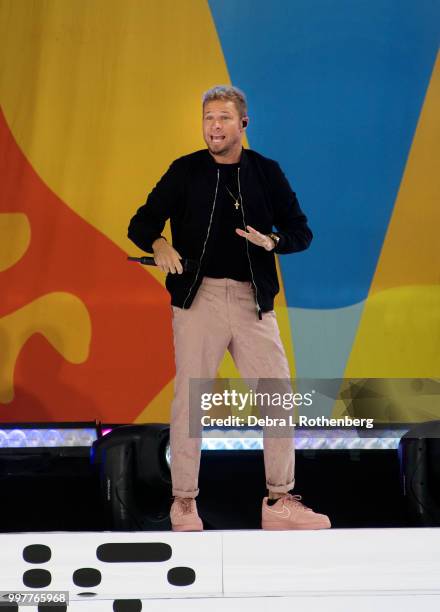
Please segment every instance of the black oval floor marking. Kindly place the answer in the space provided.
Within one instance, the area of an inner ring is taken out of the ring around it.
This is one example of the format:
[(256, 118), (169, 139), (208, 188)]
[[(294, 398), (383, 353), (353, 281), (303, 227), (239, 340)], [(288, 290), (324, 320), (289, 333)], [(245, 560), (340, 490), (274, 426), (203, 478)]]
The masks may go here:
[(18, 612), (19, 609), (18, 604), (19, 603), (11, 603), (7, 602), (9, 603), (2, 603), (0, 606), (0, 608), (1, 612)]
[(23, 575), (23, 581), (24, 585), (30, 588), (43, 588), (47, 586), (51, 583), (52, 578), (50, 572), (44, 569), (32, 569), (27, 571)]
[(38, 605), (38, 612), (67, 612), (68, 609), (67, 604), (61, 603), (51, 604), (53, 605), (42, 604)]
[(23, 551), (23, 558), (26, 562), (35, 564), (39, 564), (47, 562), (50, 560), (52, 555), (51, 550), (48, 546), (40, 544), (33, 544), (25, 547)]
[(175, 586), (189, 586), (195, 582), (196, 576), (195, 572), (192, 568), (188, 567), (174, 567), (169, 570), (167, 574), (167, 578), (169, 583)]
[(91, 587), (96, 586), (100, 584), (102, 579), (101, 573), (99, 570), (92, 568), (80, 568), (73, 573), (73, 581), (75, 585), (82, 587)]
[(92, 598), (90, 597), (94, 597), (98, 594), (94, 592), (80, 592), (82, 593), (78, 593), (78, 596)]
[(103, 562), (114, 563), (147, 562), (161, 562), (169, 560), (172, 554), (171, 546), (167, 544), (158, 542), (140, 543), (111, 543), (100, 545), (97, 549), (96, 553), (99, 560)]
[(114, 601), (113, 606), (113, 612), (141, 612), (142, 608), (142, 604), (141, 600), (124, 600), (120, 599)]

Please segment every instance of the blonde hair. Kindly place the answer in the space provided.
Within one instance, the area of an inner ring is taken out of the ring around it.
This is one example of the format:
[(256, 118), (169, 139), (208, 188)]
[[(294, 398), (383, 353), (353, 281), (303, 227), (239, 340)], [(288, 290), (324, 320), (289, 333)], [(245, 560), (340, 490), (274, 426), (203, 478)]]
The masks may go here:
[(247, 103), (245, 93), (238, 88), (233, 86), (220, 85), (212, 87), (203, 94), (202, 101), (203, 109), (205, 104), (214, 100), (229, 100), (233, 102), (239, 114), (240, 118), (247, 116)]

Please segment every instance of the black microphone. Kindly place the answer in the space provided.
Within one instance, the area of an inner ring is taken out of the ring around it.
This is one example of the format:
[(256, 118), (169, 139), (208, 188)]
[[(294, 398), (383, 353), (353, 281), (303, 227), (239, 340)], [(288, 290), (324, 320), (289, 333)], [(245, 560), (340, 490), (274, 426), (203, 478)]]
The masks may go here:
[[(150, 265), (154, 266), (158, 265), (155, 262), (154, 257), (150, 256), (134, 257), (128, 256), (126, 260), (137, 262), (143, 265)], [(197, 270), (198, 266), (198, 262), (194, 260), (184, 258), (179, 261), (182, 265), (184, 272), (191, 272)]]

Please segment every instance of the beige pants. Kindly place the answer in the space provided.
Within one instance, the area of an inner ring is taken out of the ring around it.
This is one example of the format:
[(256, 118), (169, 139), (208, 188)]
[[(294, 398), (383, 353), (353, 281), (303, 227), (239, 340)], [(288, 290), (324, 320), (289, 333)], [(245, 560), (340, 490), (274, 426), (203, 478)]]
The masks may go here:
[[(275, 312), (263, 313), (262, 321), (257, 318), (254, 298), (250, 283), (224, 279), (204, 278), (202, 284), (190, 309), (173, 308), (173, 325), (176, 368), (175, 393), (172, 408), (170, 439), (171, 451), (171, 471), (174, 497), (196, 497), (198, 493), (198, 478), (200, 463), (200, 438), (189, 436), (189, 379), (194, 378), (214, 378), (225, 353), (228, 349), (242, 377), (251, 379), (264, 378), (291, 379), (288, 363), (281, 340)], [(267, 436), (265, 431), (264, 442), (264, 459), (267, 488), (274, 492), (284, 493), (292, 489), (294, 484), (294, 445), (292, 436), (284, 438)]]

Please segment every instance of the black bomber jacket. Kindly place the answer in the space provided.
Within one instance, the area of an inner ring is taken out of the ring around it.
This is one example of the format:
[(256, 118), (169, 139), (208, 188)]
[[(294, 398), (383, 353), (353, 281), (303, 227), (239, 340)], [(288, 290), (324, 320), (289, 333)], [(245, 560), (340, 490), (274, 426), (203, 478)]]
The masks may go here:
[[(179, 274), (167, 274), (166, 286), (171, 296), (172, 305), (183, 308), (190, 308), (203, 278), (204, 264), (215, 239), (217, 218), (216, 209), (217, 191), (222, 180), (221, 165), (216, 164), (208, 149), (203, 149), (175, 160), (148, 196), (146, 204), (139, 208), (129, 223), (128, 236), (141, 250), (152, 253), (152, 243), (161, 236), (166, 221), (170, 219), (173, 246), (183, 258), (197, 262), (196, 269)], [(279, 237), (279, 242), (273, 252), (249, 243), (249, 262), (257, 313), (261, 319), (261, 313), (273, 310), (274, 297), (279, 290), (274, 253), (285, 254), (306, 250), (312, 239), (312, 233), (307, 224), (307, 218), (301, 211), (298, 201), (278, 163), (252, 150), (243, 149), (240, 161), (239, 175), (243, 221), (265, 235), (274, 231)]]

